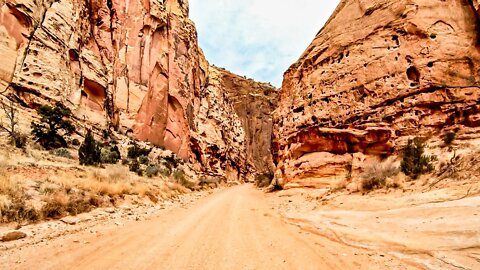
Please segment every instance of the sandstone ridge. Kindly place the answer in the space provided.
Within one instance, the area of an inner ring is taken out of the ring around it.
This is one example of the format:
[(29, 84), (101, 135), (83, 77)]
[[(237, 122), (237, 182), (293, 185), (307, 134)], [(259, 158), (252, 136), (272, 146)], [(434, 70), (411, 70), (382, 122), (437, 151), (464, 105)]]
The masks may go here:
[(277, 109), (274, 116), (273, 153), (277, 167), (276, 178), (281, 185), (318, 187), (327, 185), (330, 180), (324, 181), (320, 178), (347, 175), (347, 165), (357, 160), (361, 161), (370, 156), (392, 154), (410, 136), (437, 136), (449, 130), (459, 131), (459, 140), (477, 138), (480, 115), (480, 52), (479, 1), (389, 1), (385, 0), (365, 1), (342, 0), (329, 20), (297, 62), (286, 71)]

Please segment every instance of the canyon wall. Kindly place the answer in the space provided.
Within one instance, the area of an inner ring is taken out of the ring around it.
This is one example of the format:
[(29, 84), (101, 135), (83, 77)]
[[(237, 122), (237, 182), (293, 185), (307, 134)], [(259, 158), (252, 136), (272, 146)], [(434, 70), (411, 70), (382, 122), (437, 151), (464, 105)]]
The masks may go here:
[(196, 117), (196, 126), (193, 141), (193, 151), (202, 165), (212, 175), (222, 175), (221, 170), (225, 170), (225, 176), (229, 179), (242, 179), (252, 181), (254, 180), (245, 178), (249, 176), (253, 176), (252, 172), (261, 174), (268, 173), (273, 173), (274, 169), (271, 152), (272, 113), (275, 108), (278, 95), (277, 91), (273, 86), (263, 83), (258, 83), (252, 80), (241, 77), (223, 69), (210, 66), (208, 74), (207, 83), (201, 93), (201, 101), (200, 110)]
[[(114, 130), (171, 150), (181, 157), (197, 164), (197, 168), (218, 176), (230, 176), (236, 179), (245, 179), (247, 175), (255, 172), (255, 162), (248, 158), (253, 156), (247, 152), (249, 141), (242, 116), (238, 116), (230, 100), (232, 93), (223, 83), (220, 72), (210, 67), (198, 46), (195, 26), (188, 16), (188, 1), (182, 0), (4, 0), (0, 2), (0, 57), (2, 61), (0, 68), (0, 93), (18, 101), (26, 108), (34, 108), (60, 101), (72, 109), (79, 123), (87, 127)], [(270, 144), (270, 137), (264, 144)]]
[(346, 176), (352, 168), (370, 156), (389, 156), (410, 136), (436, 136), (453, 129), (465, 138), (478, 137), (480, 121), (480, 6), (477, 0), (454, 0), (442, 1), (420, 0), (342, 0), (332, 16), (297, 62), (291, 66), (285, 74), (278, 108), (274, 114), (273, 155), (277, 166), (276, 177), (278, 183), (286, 187), (304, 186), (309, 187), (322, 187)]
[(0, 15), (1, 39), (0, 55), (6, 60), (0, 71), (1, 92), (10, 91), (29, 107), (35, 107), (53, 101), (62, 101), (71, 107), (77, 117), (92, 125), (98, 125), (104, 128), (119, 127), (132, 131), (138, 139), (165, 146), (187, 159), (189, 154), (189, 124), (193, 118), (194, 100), (206, 75), (208, 65), (199, 52), (194, 24), (188, 19), (188, 3), (184, 1), (133, 0), (129, 1), (101, 0), (97, 1), (63, 0), (58, 1), (48, 0), (39, 1), (23, 0), (19, 1), (4, 1)]

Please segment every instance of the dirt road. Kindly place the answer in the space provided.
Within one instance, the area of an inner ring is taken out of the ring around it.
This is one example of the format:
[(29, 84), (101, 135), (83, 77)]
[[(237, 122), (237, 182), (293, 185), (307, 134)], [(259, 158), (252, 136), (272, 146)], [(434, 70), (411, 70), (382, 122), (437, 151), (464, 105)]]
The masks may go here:
[(251, 186), (245, 185), (216, 192), (186, 208), (174, 208), (151, 220), (126, 223), (121, 227), (104, 229), (95, 234), (83, 232), (47, 241), (41, 246), (27, 246), (20, 249), (4, 252), (1, 267), (5, 269), (387, 269), (409, 269), (413, 267), (386, 254), (345, 246), (299, 229), (282, 221), (272, 208), (265, 194)]

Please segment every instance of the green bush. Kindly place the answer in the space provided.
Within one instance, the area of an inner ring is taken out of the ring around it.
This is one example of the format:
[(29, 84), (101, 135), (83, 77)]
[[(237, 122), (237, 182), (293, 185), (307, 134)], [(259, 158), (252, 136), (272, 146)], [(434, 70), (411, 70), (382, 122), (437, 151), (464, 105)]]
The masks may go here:
[(50, 151), (50, 153), (56, 156), (62, 157), (65, 158), (72, 159), (72, 156), (69, 150), (65, 148), (57, 148), (59, 149), (54, 149)]
[(173, 177), (177, 183), (187, 188), (192, 189), (194, 185), (193, 183), (188, 180), (185, 173), (183, 169), (176, 169), (173, 173)]
[(172, 170), (169, 168), (165, 166), (161, 166), (160, 170), (159, 171), (160, 175), (167, 177), (171, 175), (172, 174)]
[(425, 145), (424, 141), (420, 138), (416, 138), (412, 140), (409, 140), (407, 146), (403, 150), (403, 158), (401, 164), (401, 171), (406, 175), (411, 177), (415, 179), (422, 174), (432, 172), (434, 168), (433, 162), (437, 161), (437, 156), (429, 156), (424, 154)]
[(11, 140), (12, 144), (14, 144), (16, 148), (24, 149), (26, 147), (27, 143), (28, 136), (22, 133), (18, 132), (16, 132)]
[(450, 131), (451, 132), (447, 132), (443, 137), (443, 140), (445, 144), (445, 145), (450, 146), (454, 141), (457, 137), (457, 133)]
[(101, 163), (101, 152), (98, 144), (95, 140), (91, 131), (89, 130), (88, 130), (84, 141), (80, 147), (78, 151), (80, 162), (81, 165), (92, 166)]
[(37, 111), (41, 119), (39, 123), (32, 122), (31, 125), (32, 129), (32, 133), (39, 144), (46, 149), (66, 148), (67, 144), (63, 136), (73, 132), (75, 128), (71, 122), (65, 118), (71, 117), (71, 111), (62, 104), (57, 102), (54, 108), (48, 105), (41, 106)]
[(120, 159), (120, 154), (117, 146), (113, 146), (115, 147), (105, 147), (101, 149), (101, 153), (100, 158), (102, 163), (111, 164), (117, 164)]
[(138, 157), (138, 159), (139, 163), (144, 165), (148, 163), (149, 161), (148, 157), (146, 156), (142, 156)]
[(132, 172), (136, 172), (136, 173), (140, 171), (141, 171), (140, 165), (137, 159), (133, 159), (130, 163), (129, 166), (129, 170)]
[(158, 176), (159, 172), (159, 167), (155, 165), (149, 165), (145, 170), (145, 175), (150, 178), (155, 177), (153, 176)]
[(134, 145), (128, 148), (128, 152), (127, 157), (133, 159), (135, 159), (142, 156), (147, 156), (150, 154), (151, 150), (151, 149), (144, 148), (140, 147), (136, 144), (134, 144)]

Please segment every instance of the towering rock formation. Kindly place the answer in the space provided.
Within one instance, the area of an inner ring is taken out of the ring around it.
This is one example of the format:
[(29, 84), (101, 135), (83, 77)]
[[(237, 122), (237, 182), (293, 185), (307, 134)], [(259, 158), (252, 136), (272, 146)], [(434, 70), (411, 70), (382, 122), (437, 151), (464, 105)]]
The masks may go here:
[(267, 173), (273, 173), (273, 165), (271, 153), (272, 113), (276, 106), (277, 90), (268, 84), (258, 83), (231, 73), (225, 70), (210, 66), (209, 72), (208, 83), (201, 92), (201, 105), (196, 120), (195, 136), (193, 142), (193, 151), (202, 165), (209, 172), (216, 175), (221, 175), (222, 170), (226, 171), (225, 175), (230, 179), (242, 178), (250, 172)]
[[(86, 125), (117, 129), (126, 133), (131, 132), (138, 139), (166, 147), (182, 157), (204, 165), (198, 168), (207, 170), (213, 168), (217, 176), (232, 171), (242, 178), (255, 168), (249, 165), (246, 151), (245, 126), (228, 99), (236, 95), (223, 85), (221, 75), (209, 66), (197, 44), (196, 29), (188, 17), (188, 1), (182, 0), (5, 0), (0, 2), (0, 57), (2, 61), (0, 68), (0, 93), (15, 98), (25, 106), (35, 108), (42, 104), (62, 101), (73, 110), (77, 118)], [(252, 87), (254, 83), (244, 86)], [(264, 143), (269, 144), (270, 138)]]
[(274, 170), (271, 152), (271, 138), (273, 126), (272, 115), (273, 111), (277, 108), (278, 92), (272, 85), (253, 81), (224, 70), (220, 70), (220, 75), (228, 97), (234, 108), (236, 114), (239, 118), (242, 124), (245, 134), (246, 151), (247, 159), (252, 161), (256, 171), (262, 173), (273, 173)]
[(330, 183), (335, 178), (343, 175), (367, 155), (389, 155), (401, 139), (411, 135), (435, 135), (447, 128), (459, 128), (464, 133), (478, 134), (477, 128), (480, 124), (480, 7), (478, 0), (456, 0), (442, 1), (420, 0), (342, 0), (328, 22), (302, 56), (285, 74), (279, 105), (274, 117), (274, 159), (277, 166), (276, 176), (281, 185), (318, 187)]

